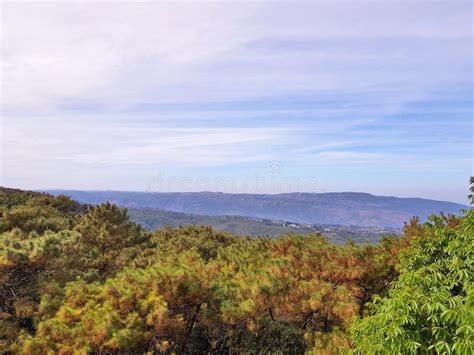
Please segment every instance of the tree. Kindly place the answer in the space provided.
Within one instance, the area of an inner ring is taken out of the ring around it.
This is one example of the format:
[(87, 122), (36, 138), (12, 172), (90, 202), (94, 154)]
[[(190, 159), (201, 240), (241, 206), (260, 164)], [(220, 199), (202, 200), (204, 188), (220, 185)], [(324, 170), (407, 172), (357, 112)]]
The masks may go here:
[(370, 306), (372, 314), (356, 323), (351, 332), (356, 353), (366, 354), (423, 353), (445, 353), (468, 354), (474, 349), (474, 312), (474, 251), (472, 240), (474, 233), (474, 212), (470, 209), (458, 224), (450, 224), (447, 218), (433, 216), (424, 226), (424, 235), (413, 238), (409, 247), (402, 252), (399, 265), (400, 277), (393, 285), (387, 298), (377, 297)]
[[(272, 239), (265, 237), (253, 239), (216, 231), (207, 226), (188, 226), (158, 230), (150, 234), (128, 219), (127, 211), (109, 203), (93, 207), (81, 205), (65, 197), (0, 188), (0, 352), (32, 354), (59, 353), (146, 353), (207, 354), (244, 353), (333, 354), (339, 351), (347, 352), (355, 345), (358, 352), (397, 352), (444, 350), (449, 346), (461, 353), (471, 345), (472, 329), (468, 310), (472, 303), (472, 251), (469, 244), (473, 232), (471, 214), (461, 218), (441, 215), (423, 225), (415, 218), (405, 225), (403, 237), (386, 237), (380, 244), (363, 245), (352, 243), (337, 245), (318, 235), (302, 236), (291, 234)], [(366, 318), (348, 332), (357, 316)], [(400, 277), (387, 295), (387, 289), (400, 272)], [(354, 334), (354, 345), (349, 337)]]
[(470, 179), (470, 195), (469, 193), (468, 197), (470, 200), (471, 205), (474, 204), (474, 176), (471, 176)]
[(90, 280), (104, 279), (112, 275), (128, 264), (139, 251), (134, 246), (140, 245), (144, 248), (149, 239), (149, 235), (142, 230), (138, 225), (130, 221), (127, 214), (127, 210), (119, 208), (115, 205), (106, 203), (98, 206), (91, 207), (89, 211), (80, 217), (74, 229), (81, 234), (78, 238), (65, 243), (64, 252), (71, 256), (67, 268), (74, 270), (81, 270), (85, 272), (82, 276)]

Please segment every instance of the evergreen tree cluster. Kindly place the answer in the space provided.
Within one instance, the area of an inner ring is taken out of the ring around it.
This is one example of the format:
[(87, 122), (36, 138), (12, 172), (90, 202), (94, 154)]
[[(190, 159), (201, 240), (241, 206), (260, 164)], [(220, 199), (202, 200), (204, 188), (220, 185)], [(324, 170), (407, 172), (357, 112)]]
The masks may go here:
[(264, 237), (253, 239), (216, 231), (207, 226), (185, 226), (148, 232), (128, 219), (127, 211), (109, 203), (93, 207), (82, 205), (66, 197), (2, 188), (0, 194), (0, 352), (19, 354), (84, 354), (95, 353), (118, 354), (327, 354), (348, 353), (373, 354), (416, 353), (444, 353), (467, 354), (473, 349), (473, 251), (474, 215), (468, 210), (463, 217), (434, 216), (423, 226), (415, 219), (406, 224), (404, 236), (386, 238), (378, 244), (333, 244), (318, 235), (301, 236), (292, 234), (273, 239)]

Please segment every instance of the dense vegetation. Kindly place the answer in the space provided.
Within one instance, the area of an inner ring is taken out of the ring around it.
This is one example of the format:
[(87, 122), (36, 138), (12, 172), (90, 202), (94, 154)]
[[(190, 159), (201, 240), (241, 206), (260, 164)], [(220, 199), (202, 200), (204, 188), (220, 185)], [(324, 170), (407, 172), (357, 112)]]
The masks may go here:
[(300, 354), (305, 352), (326, 354), (341, 353), (433, 353), (437, 352), (468, 353), (473, 347), (473, 268), (472, 241), (474, 218), (470, 210), (462, 218), (439, 216), (422, 225), (415, 218), (406, 225), (402, 237), (385, 239), (374, 245), (345, 244), (336, 245), (317, 235), (301, 236), (292, 234), (273, 239), (240, 237), (203, 226), (169, 228), (148, 232), (129, 220), (126, 211), (108, 203), (93, 207), (79, 204), (66, 197), (6, 189), (0, 189), (0, 352), (31, 354), (114, 353), (219, 353)]

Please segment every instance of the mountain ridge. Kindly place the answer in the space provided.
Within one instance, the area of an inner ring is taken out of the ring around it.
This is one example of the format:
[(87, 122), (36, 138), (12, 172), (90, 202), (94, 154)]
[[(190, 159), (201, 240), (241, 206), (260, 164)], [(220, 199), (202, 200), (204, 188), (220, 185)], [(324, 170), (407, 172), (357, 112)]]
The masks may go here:
[(399, 228), (413, 216), (418, 216), (423, 221), (431, 214), (439, 212), (457, 214), (468, 206), (451, 202), (418, 198), (403, 198), (392, 196), (378, 196), (367, 193), (357, 192), (299, 193), (263, 194), (231, 194), (219, 192), (153, 192), (61, 190), (42, 190), (54, 194), (65, 194), (81, 202), (95, 204), (109, 201), (128, 208), (151, 208), (183, 213), (213, 216), (240, 216), (278, 220), (291, 221), (298, 223), (344, 225)]
[(230, 193), (218, 191), (209, 191), (205, 190), (201, 191), (168, 192), (150, 191), (128, 190), (122, 190), (108, 189), (104, 190), (88, 189), (84, 190), (78, 189), (33, 189), (32, 191), (52, 193), (80, 192), (81, 193), (124, 193), (143, 194), (172, 195), (176, 194), (185, 195), (222, 195), (245, 196), (282, 196), (289, 195), (297, 196), (306, 195), (310, 196), (327, 195), (357, 195), (362, 196), (364, 195), (372, 197), (401, 199), (406, 200), (418, 200), (438, 202), (460, 205), (466, 207), (470, 207), (461, 203), (450, 201), (427, 198), (419, 197), (402, 197), (391, 195), (377, 195), (372, 193), (351, 191), (341, 191), (319, 192), (292, 192), (270, 193)]

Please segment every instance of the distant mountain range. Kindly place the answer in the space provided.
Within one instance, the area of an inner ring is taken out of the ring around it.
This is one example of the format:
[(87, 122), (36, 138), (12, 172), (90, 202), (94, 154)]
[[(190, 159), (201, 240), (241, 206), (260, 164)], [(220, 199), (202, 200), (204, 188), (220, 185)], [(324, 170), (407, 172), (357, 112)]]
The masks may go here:
[(423, 222), (430, 214), (439, 212), (459, 214), (461, 210), (469, 207), (459, 204), (448, 202), (417, 198), (402, 198), (382, 196), (376, 196), (365, 193), (344, 192), (340, 193), (288, 193), (271, 195), (267, 194), (232, 194), (209, 192), (167, 193), (106, 191), (48, 190), (52, 195), (65, 194), (81, 202), (92, 204), (97, 204), (109, 201), (128, 208), (139, 209), (158, 209), (183, 213), (213, 216), (242, 216), (273, 220), (289, 221), (299, 224), (337, 225), (388, 228), (399, 228), (413, 216), (418, 216)]

